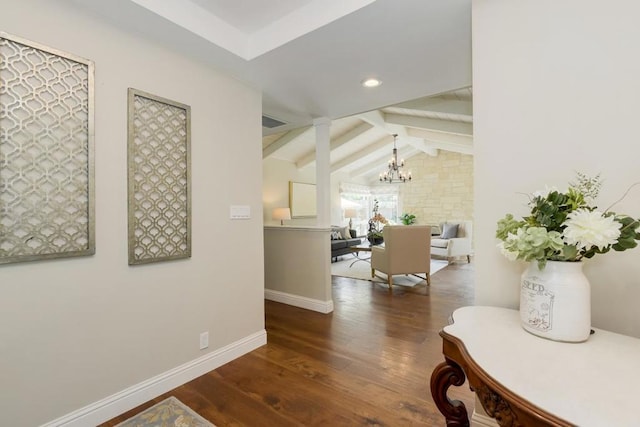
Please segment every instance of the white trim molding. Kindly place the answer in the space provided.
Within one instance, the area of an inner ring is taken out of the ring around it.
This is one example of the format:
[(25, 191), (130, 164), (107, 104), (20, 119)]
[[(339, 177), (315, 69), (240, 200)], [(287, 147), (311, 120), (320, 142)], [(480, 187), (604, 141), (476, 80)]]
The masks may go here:
[(301, 296), (278, 291), (267, 289), (265, 289), (265, 299), (268, 300), (286, 304), (326, 314), (333, 312), (334, 309), (333, 300), (326, 301), (322, 301)]
[(285, 226), (277, 225), (278, 226), (265, 225), (264, 228), (265, 230), (282, 231), (290, 232), (291, 231), (314, 232), (328, 232), (332, 231), (330, 227), (306, 226), (293, 226), (283, 225)]
[(487, 415), (483, 415), (474, 410), (470, 421), (471, 427), (500, 427), (495, 420)]
[(267, 343), (266, 330), (262, 330), (226, 346), (132, 386), (126, 389), (79, 409), (57, 419), (42, 425), (41, 427), (85, 427), (89, 425), (98, 425), (137, 406), (192, 380), (262, 346)]
[[(176, 2), (172, 0), (130, 0), (135, 3), (214, 44), (219, 46), (248, 61), (256, 58), (287, 43), (367, 6), (376, 0), (316, 0), (301, 2), (302, 6), (279, 13), (272, 22), (248, 18), (249, 28), (239, 26), (236, 19), (226, 19), (192, 1)], [(234, 8), (228, 7), (233, 12)]]

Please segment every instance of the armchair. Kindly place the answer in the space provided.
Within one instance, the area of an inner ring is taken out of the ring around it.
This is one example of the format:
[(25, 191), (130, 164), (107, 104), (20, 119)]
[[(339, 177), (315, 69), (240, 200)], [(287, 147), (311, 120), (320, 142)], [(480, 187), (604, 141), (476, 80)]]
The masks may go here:
[(458, 229), (456, 235), (451, 238), (447, 238), (435, 237), (431, 239), (431, 254), (436, 256), (445, 257), (450, 263), (453, 258), (462, 256), (466, 256), (469, 263), (472, 252), (472, 221), (464, 220), (449, 220), (442, 224), (440, 228), (444, 231), (447, 224), (458, 224)]
[(372, 251), (371, 262), (372, 278), (377, 270), (386, 274), (389, 290), (393, 284), (393, 275), (402, 274), (426, 273), (427, 285), (430, 285), (430, 243), (431, 235), (429, 226), (418, 226), (414, 225), (406, 226), (394, 226), (388, 225), (383, 228), (384, 247), (373, 246)]

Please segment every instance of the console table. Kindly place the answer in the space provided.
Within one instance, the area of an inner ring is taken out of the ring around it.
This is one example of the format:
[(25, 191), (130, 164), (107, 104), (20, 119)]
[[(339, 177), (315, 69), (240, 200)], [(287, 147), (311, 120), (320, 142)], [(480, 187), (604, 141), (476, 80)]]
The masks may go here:
[(494, 307), (472, 306), (456, 310), (452, 316), (452, 323), (441, 330), (445, 361), (435, 368), (431, 377), (431, 392), (437, 406), (445, 417), (447, 426), (470, 426), (463, 402), (449, 399), (446, 394), (451, 385), (460, 386), (464, 384), (466, 373), (469, 383), (488, 415), (496, 419), (500, 426), (579, 426), (583, 427), (622, 426), (640, 426), (640, 401), (637, 388), (640, 383), (640, 339), (597, 329), (585, 343), (564, 343), (547, 340), (530, 334), (522, 329), (518, 311)]

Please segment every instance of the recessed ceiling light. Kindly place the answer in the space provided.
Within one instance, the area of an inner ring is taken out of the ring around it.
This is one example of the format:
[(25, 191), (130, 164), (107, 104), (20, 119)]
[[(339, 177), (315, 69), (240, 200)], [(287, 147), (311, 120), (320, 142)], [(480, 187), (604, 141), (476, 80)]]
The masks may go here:
[(380, 86), (382, 83), (382, 81), (378, 79), (374, 78), (370, 78), (363, 80), (361, 83), (363, 87), (372, 88)]

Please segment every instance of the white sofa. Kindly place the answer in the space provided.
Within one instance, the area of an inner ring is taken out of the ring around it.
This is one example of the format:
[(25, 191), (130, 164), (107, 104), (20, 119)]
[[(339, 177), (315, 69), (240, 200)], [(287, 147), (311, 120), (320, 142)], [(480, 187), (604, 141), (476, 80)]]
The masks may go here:
[(434, 256), (444, 257), (450, 262), (457, 257), (466, 256), (469, 263), (472, 252), (472, 221), (466, 220), (449, 220), (440, 225), (440, 229), (444, 231), (444, 224), (459, 224), (456, 237), (447, 239), (443, 239), (437, 236), (433, 236), (431, 240), (431, 255)]

